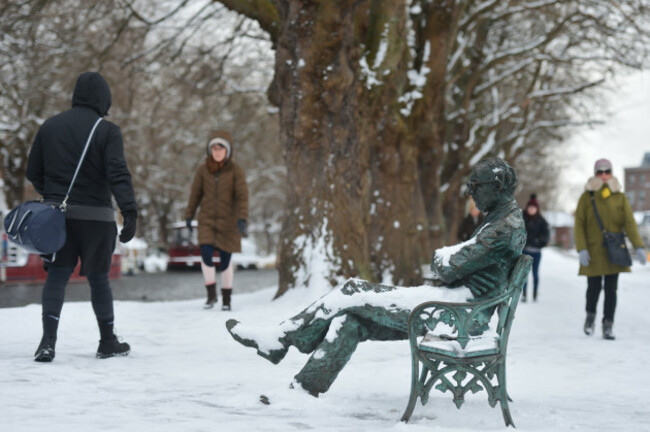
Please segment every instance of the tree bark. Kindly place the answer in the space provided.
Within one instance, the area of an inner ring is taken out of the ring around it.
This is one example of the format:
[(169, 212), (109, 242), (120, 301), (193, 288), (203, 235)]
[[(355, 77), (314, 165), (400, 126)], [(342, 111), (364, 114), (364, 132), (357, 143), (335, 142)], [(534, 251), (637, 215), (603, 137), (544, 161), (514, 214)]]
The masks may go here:
[(456, 36), (455, 30), (460, 16), (460, 8), (450, 6), (451, 1), (427, 3), (421, 1), (422, 9), (420, 19), (413, 19), (416, 24), (417, 59), (414, 65), (428, 68), (427, 81), (422, 93), (427, 96), (417, 100), (410, 118), (410, 128), (414, 132), (419, 151), (418, 171), (428, 219), (427, 231), (431, 248), (443, 246), (447, 230), (443, 212), (443, 200), (449, 185), (441, 184), (441, 173), (445, 163), (445, 150), (444, 145), (446, 141), (445, 96), (447, 89), (447, 66), (451, 48)]
[(418, 149), (404, 121), (400, 99), (409, 86), (408, 76), (410, 61), (408, 38), (407, 13), (402, 0), (388, 0), (370, 3), (366, 32), (360, 31), (364, 38), (366, 63), (378, 82), (374, 84), (366, 82), (364, 99), (366, 103), (366, 109), (362, 118), (363, 130), (362, 139), (371, 147), (371, 160), (370, 171), (372, 180), (370, 202), (369, 246), (375, 280), (390, 284), (415, 285), (422, 283), (421, 264), (427, 262), (430, 256), (426, 231), (427, 224), (422, 192), (418, 180)]
[(279, 261), (280, 282), (276, 297), (295, 286), (312, 286), (324, 278), (333, 286), (343, 277), (353, 276), (368, 277), (370, 265), (366, 224), (370, 181), (368, 174), (369, 148), (360, 138), (358, 116), (361, 87), (357, 78), (360, 52), (354, 33), (355, 1), (306, 2), (299, 0), (276, 1), (277, 10), (282, 25), (278, 34), (275, 73), (279, 94), (280, 140), (284, 148), (288, 179), (287, 214), (282, 227)]

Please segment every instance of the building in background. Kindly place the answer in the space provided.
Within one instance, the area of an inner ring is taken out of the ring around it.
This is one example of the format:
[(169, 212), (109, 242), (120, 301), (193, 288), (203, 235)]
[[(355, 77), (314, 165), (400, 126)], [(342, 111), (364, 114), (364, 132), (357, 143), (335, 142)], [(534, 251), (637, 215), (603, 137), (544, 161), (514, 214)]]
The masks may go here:
[(650, 211), (650, 152), (646, 152), (643, 159), (641, 166), (630, 168), (624, 168), (624, 189), (633, 211)]
[(546, 211), (542, 214), (549, 224), (550, 230), (550, 238), (549, 245), (565, 249), (573, 249), (575, 245), (574, 240), (574, 219), (573, 215), (559, 211)]

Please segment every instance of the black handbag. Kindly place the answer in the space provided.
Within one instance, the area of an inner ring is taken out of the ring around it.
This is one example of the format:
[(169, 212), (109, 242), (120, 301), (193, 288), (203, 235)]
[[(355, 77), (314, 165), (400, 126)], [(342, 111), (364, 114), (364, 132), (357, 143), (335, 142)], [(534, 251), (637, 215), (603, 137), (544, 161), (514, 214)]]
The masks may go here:
[(624, 267), (627, 267), (632, 265), (631, 257), (627, 248), (624, 233), (620, 232), (617, 233), (605, 231), (602, 221), (596, 208), (593, 191), (591, 193), (591, 199), (598, 224), (603, 234), (603, 243), (606, 250), (608, 259), (612, 264)]
[(92, 127), (64, 200), (61, 204), (38, 201), (29, 201), (22, 203), (10, 211), (4, 219), (4, 226), (8, 240), (35, 254), (44, 255), (54, 254), (64, 246), (66, 239), (65, 212), (68, 199), (96, 128), (102, 119), (100, 117)]

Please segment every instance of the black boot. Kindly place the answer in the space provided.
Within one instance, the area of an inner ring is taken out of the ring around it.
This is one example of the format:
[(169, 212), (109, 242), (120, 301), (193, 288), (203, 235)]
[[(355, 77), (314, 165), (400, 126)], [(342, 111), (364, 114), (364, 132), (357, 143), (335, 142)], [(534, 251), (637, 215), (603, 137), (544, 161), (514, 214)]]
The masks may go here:
[(615, 339), (615, 335), (613, 333), (613, 322), (610, 320), (603, 320), (602, 327), (603, 334), (603, 338), (609, 340), (613, 340)]
[(55, 350), (56, 336), (51, 336), (43, 335), (39, 345), (36, 351), (34, 360), (37, 362), (52, 362), (55, 356)]
[(592, 335), (594, 332), (595, 324), (594, 326), (595, 318), (595, 313), (588, 312), (586, 318), (584, 325), (584, 333), (587, 335)]
[(43, 331), (43, 335), (35, 354), (34, 360), (38, 362), (52, 362), (55, 356), (55, 346), (57, 337), (59, 318), (52, 312), (43, 312), (42, 317)]
[(129, 354), (130, 350), (129, 344), (124, 342), (119, 341), (117, 337), (114, 333), (113, 318), (107, 320), (105, 319), (102, 320), (98, 319), (98, 323), (100, 332), (100, 339), (96, 357), (102, 359), (118, 356), (125, 356)]
[(207, 300), (204, 306), (204, 309), (211, 309), (218, 300), (217, 298), (216, 283), (211, 283), (213, 284), (206, 285), (207, 296)]
[(232, 288), (223, 288), (221, 289), (222, 297), (222, 310), (226, 311), (230, 311), (231, 309), (231, 298)]
[(102, 359), (118, 356), (127, 356), (130, 352), (130, 345), (125, 342), (120, 342), (116, 336), (114, 335), (110, 338), (104, 339), (100, 339), (98, 349), (96, 355), (97, 358)]

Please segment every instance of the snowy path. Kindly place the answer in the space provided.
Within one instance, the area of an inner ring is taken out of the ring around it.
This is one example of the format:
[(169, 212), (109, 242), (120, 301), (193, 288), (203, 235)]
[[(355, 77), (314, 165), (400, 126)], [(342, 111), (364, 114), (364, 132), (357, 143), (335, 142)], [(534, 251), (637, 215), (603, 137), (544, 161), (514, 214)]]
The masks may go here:
[[(40, 305), (0, 309), (0, 424), (3, 431), (221, 431), (226, 432), (314, 430), (319, 431), (447, 431), (504, 430), (500, 410), (489, 408), (484, 391), (470, 397), (460, 411), (455, 408), (448, 393), (432, 392), (428, 406), (417, 406), (410, 424), (399, 423), (409, 392), (410, 366), (407, 341), (362, 343), (329, 392), (317, 399), (287, 387), (307, 358), (293, 349), (281, 364), (274, 366), (231, 340), (223, 325), (232, 316), (242, 321), (277, 323), (309, 302), (303, 291), (271, 303), (275, 288), (271, 288), (235, 297), (235, 312), (202, 311), (201, 300), (152, 303), (116, 302), (117, 330), (134, 347), (128, 358), (101, 360), (94, 359), (98, 336), (89, 302), (69, 303), (64, 306), (56, 358), (52, 364), (38, 364), (31, 360), (40, 336)], [(519, 431), (650, 431), (650, 314), (650, 267), (634, 266), (632, 274), (621, 275), (614, 343), (600, 338), (600, 325), (594, 338), (582, 335), (586, 279), (576, 277), (577, 257), (546, 249), (542, 257), (540, 302), (520, 304), (513, 328), (508, 359), (508, 381), (512, 414)], [(273, 404), (266, 406), (258, 402), (260, 393), (269, 396)]]

